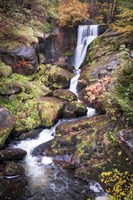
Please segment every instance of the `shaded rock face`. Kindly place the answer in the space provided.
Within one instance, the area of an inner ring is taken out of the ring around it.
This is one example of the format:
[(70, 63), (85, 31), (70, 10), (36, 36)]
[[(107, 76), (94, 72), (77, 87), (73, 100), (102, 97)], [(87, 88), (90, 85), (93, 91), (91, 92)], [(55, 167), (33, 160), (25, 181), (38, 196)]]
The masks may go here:
[(10, 95), (18, 93), (21, 91), (21, 85), (19, 83), (15, 82), (10, 82), (6, 83), (0, 83), (0, 94), (3, 95)]
[(14, 115), (8, 110), (6, 108), (0, 107), (0, 148), (2, 148), (3, 147), (6, 140), (9, 136), (15, 125), (16, 120)]
[(126, 130), (125, 128), (125, 130), (121, 130), (118, 134), (118, 141), (120, 146), (124, 152), (125, 152), (132, 162), (133, 162), (133, 129)]
[(68, 28), (60, 29), (57, 27), (56, 26), (52, 34), (48, 36), (43, 40), (40, 37), (39, 47), (41, 53), (43, 53), (46, 58), (46, 61), (44, 62), (50, 63), (54, 63), (58, 61), (60, 57), (60, 55), (64, 54), (69, 51), (72, 50), (74, 50), (74, 48), (76, 45), (76, 40), (77, 28)]
[(0, 49), (0, 55), (1, 61), (8, 65), (10, 65), (12, 68), (13, 72), (25, 75), (30, 75), (34, 73), (37, 69), (38, 62), (38, 57), (36, 48), (32, 47), (34, 46), (29, 47), (25, 46), (20, 46), (13, 50)]

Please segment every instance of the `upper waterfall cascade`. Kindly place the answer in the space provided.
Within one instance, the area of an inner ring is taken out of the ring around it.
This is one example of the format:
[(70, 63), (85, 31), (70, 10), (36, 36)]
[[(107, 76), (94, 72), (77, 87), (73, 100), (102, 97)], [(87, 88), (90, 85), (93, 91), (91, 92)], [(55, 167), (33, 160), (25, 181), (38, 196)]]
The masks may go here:
[(80, 25), (78, 28), (78, 35), (77, 44), (75, 52), (73, 62), (73, 66), (76, 68), (74, 69), (79, 69), (79, 68), (83, 62), (86, 56), (87, 48), (90, 43), (98, 36), (98, 25)]

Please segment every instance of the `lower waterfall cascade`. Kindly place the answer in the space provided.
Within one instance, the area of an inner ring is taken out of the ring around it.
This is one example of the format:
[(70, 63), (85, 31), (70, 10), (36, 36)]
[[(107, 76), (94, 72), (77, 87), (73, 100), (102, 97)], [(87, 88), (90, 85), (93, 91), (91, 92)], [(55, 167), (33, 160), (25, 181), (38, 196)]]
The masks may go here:
[[(30, 193), (28, 190), (29, 195), (26, 196), (26, 200), (85, 200), (90, 193), (96, 198), (97, 197), (107, 195), (102, 188), (97, 182), (93, 181), (89, 181), (88, 186), (82, 186), (82, 182), (79, 186), (79, 182), (76, 182), (76, 180), (72, 180), (67, 174), (67, 173), (64, 169), (60, 169), (54, 165), (51, 157), (41, 156), (37, 157), (32, 155), (32, 151), (39, 145), (48, 141), (54, 139), (55, 131), (57, 126), (65, 121), (64, 119), (60, 119), (52, 128), (44, 129), (39, 135), (38, 139), (33, 139), (22, 141), (14, 145), (13, 144), (13, 148), (20, 148), (27, 151), (27, 155), (23, 161), (23, 165), (26, 171), (26, 174), (29, 179), (30, 187)], [(78, 31), (77, 47), (76, 48), (73, 62), (74, 70), (74, 76), (71, 80), (69, 90), (76, 94), (78, 97), (77, 87), (78, 81), (80, 74), (81, 70), (79, 69), (85, 58), (87, 50), (88, 45), (98, 36), (98, 25), (80, 25)], [(95, 110), (91, 108), (87, 108), (88, 111), (86, 117), (89, 117), (95, 114)], [(77, 191), (75, 189), (73, 185), (76, 185)], [(79, 188), (77, 187), (81, 187), (81, 192)]]

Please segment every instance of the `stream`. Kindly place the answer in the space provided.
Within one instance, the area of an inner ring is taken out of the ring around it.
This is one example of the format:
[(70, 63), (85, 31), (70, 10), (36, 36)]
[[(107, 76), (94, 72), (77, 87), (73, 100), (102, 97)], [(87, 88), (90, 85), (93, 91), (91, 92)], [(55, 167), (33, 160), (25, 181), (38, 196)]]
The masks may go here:
[[(24, 160), (22, 164), (24, 166), (29, 183), (29, 186), (24, 196), (24, 200), (87, 200), (87, 198), (94, 198), (105, 195), (105, 192), (97, 182), (88, 180), (88, 181), (81, 180), (78, 178), (74, 177), (73, 173), (61, 168), (57, 166), (53, 163), (52, 158), (44, 156), (39, 156), (37, 157), (32, 155), (32, 152), (37, 146), (53, 139), (56, 131), (56, 127), (60, 124), (68, 120), (61, 119), (51, 128), (45, 129), (40, 133), (38, 138), (34, 139), (30, 139), (19, 142), (12, 147), (15, 148), (20, 148), (27, 151), (27, 155)], [(98, 25), (93, 25), (89, 26), (85, 25), (83, 26), (79, 26), (78, 33), (77, 48), (76, 46), (75, 54), (72, 65), (74, 66), (74, 76), (71, 80), (69, 90), (76, 94), (78, 97), (77, 86), (79, 77), (81, 72), (80, 67), (83, 62), (85, 58), (88, 45), (98, 36)], [(91, 108), (87, 108), (88, 111), (86, 117), (90, 117), (95, 114), (95, 110)]]

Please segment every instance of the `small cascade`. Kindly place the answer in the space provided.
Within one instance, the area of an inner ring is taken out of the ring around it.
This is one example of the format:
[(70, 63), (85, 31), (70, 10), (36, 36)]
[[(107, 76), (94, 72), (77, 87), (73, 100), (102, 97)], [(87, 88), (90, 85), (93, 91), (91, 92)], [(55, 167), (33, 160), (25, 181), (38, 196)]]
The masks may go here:
[(87, 48), (90, 43), (98, 36), (98, 25), (80, 25), (78, 28), (78, 35), (77, 44), (74, 56), (73, 63), (72, 63), (75, 68), (75, 69), (79, 69), (79, 68), (83, 62), (86, 56)]
[[(74, 76), (71, 80), (69, 90), (76, 94), (78, 96), (77, 88), (78, 80), (79, 79), (81, 70), (79, 69), (84, 60), (85, 59), (88, 45), (98, 36), (98, 25), (80, 25), (78, 28), (78, 34), (77, 45), (75, 51), (74, 57), (72, 63), (75, 69), (74, 70)], [(95, 110), (91, 108), (88, 107), (87, 110), (87, 117), (89, 117), (95, 114)]]

